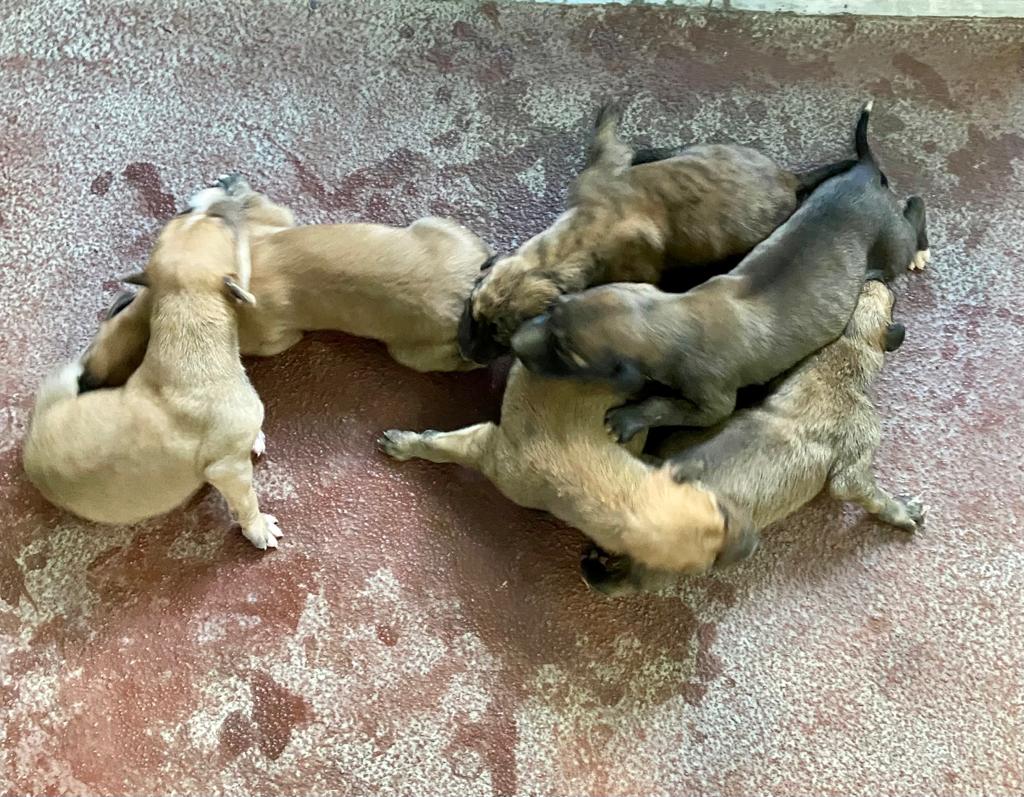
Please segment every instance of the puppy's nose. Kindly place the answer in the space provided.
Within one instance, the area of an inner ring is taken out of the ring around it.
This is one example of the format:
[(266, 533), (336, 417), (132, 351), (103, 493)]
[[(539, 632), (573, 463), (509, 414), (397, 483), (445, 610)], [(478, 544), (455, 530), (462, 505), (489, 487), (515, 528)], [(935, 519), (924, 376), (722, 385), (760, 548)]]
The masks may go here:
[(516, 331), (511, 340), (511, 346), (517, 357), (524, 361), (535, 361), (544, 357), (547, 353), (548, 343), (547, 315), (541, 315), (526, 322)]
[(901, 323), (895, 322), (888, 325), (885, 336), (884, 348), (886, 352), (891, 352), (896, 350), (903, 344), (906, 333), (905, 326)]
[(103, 380), (92, 374), (87, 370), (83, 370), (78, 380), (78, 388), (80, 394), (94, 390), (103, 387)]

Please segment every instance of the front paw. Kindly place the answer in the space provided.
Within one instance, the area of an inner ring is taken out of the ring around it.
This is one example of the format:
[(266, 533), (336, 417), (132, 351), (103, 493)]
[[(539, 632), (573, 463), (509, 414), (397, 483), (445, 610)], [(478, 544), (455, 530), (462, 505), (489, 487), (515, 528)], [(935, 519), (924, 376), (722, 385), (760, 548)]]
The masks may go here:
[(706, 468), (705, 463), (703, 459), (679, 459), (670, 461), (669, 466), (669, 472), (671, 476), (676, 483), (684, 483), (700, 480), (704, 475)]
[(237, 173), (226, 173), (218, 176), (214, 182), (213, 187), (221, 189), (230, 195), (236, 197), (240, 196), (249, 192), (250, 188), (245, 178), (241, 175)]
[(930, 261), (931, 257), (929, 249), (924, 249), (916, 252), (909, 266), (909, 271), (923, 270)]
[(405, 461), (415, 456), (412, 452), (412, 448), (419, 435), (414, 432), (392, 429), (384, 431), (376, 441), (377, 448), (392, 458), (401, 461)]
[(608, 410), (605, 416), (605, 427), (611, 437), (621, 444), (627, 443), (641, 432), (646, 431), (649, 425), (641, 410), (634, 406), (625, 405)]
[(895, 501), (899, 507), (899, 511), (896, 517), (891, 521), (895, 526), (912, 533), (923, 529), (928, 509), (920, 496), (910, 496), (903, 495), (895, 497)]
[(263, 431), (261, 429), (251, 447), (251, 452), (254, 457), (258, 459), (263, 456), (266, 450), (266, 437)]
[(261, 514), (256, 522), (248, 528), (242, 528), (243, 534), (259, 551), (278, 547), (278, 538), (283, 536), (275, 516), (268, 514)]
[(589, 545), (584, 549), (580, 563), (582, 578), (588, 587), (611, 597), (628, 594), (635, 592), (635, 586), (631, 577), (632, 563), (628, 556), (610, 554), (595, 545)]

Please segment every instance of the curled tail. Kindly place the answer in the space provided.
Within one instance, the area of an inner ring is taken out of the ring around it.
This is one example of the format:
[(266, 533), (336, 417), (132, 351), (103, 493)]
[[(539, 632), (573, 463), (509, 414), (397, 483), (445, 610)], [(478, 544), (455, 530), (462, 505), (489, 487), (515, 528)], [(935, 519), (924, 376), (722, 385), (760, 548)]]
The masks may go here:
[(868, 100), (864, 105), (859, 116), (855, 132), (855, 150), (859, 161), (866, 161), (871, 163), (877, 165), (870, 149), (867, 137), (867, 131), (870, 115), (873, 105), (873, 100)]
[(34, 411), (35, 414), (41, 413), (51, 406), (61, 401), (77, 397), (79, 393), (79, 379), (83, 371), (82, 362), (75, 360), (65, 364), (46, 377), (41, 385), (37, 394)]

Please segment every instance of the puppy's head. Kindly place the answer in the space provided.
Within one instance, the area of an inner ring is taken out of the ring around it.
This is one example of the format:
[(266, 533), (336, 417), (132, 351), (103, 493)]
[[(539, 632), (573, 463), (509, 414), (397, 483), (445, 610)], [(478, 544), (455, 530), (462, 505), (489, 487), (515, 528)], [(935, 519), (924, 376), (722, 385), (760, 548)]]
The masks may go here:
[(894, 351), (902, 345), (905, 337), (905, 325), (892, 321), (892, 313), (895, 301), (895, 296), (889, 287), (880, 280), (872, 279), (865, 282), (857, 305), (845, 331), (847, 337), (863, 343), (873, 350), (889, 352)]
[(562, 291), (551, 274), (535, 267), (522, 255), (516, 254), (498, 259), (492, 258), (486, 262), (465, 307), (459, 329), (459, 345), (463, 357), (485, 365), (508, 351), (511, 337), (524, 321), (544, 311)]
[(739, 561), (752, 553), (757, 547), (757, 535), (726, 503), (698, 481), (679, 483), (673, 476), (670, 467), (665, 466), (651, 471), (640, 496), (639, 510), (630, 521), (624, 535), (630, 553), (643, 563), (653, 568), (683, 572), (698, 572)]
[(648, 298), (655, 289), (648, 285), (622, 283), (599, 287), (557, 299), (548, 312), (530, 320), (519, 329), (512, 338), (512, 350), (530, 371), (549, 377), (574, 378), (604, 382), (625, 393), (636, 392), (646, 380), (642, 365), (645, 355), (646, 339), (643, 315)]
[(255, 305), (255, 298), (248, 290), (251, 270), (247, 235), (243, 221), (244, 211), (241, 202), (219, 186), (201, 191), (192, 198), (187, 209), (169, 222), (162, 231), (143, 271), (122, 278), (125, 282), (151, 288), (155, 291), (197, 293), (216, 292), (235, 302)]
[(148, 342), (150, 300), (146, 290), (138, 295), (123, 290), (114, 300), (91, 343), (81, 359), (82, 372), (79, 378), (79, 391), (84, 392), (103, 387), (114, 387), (123, 385), (143, 360)]

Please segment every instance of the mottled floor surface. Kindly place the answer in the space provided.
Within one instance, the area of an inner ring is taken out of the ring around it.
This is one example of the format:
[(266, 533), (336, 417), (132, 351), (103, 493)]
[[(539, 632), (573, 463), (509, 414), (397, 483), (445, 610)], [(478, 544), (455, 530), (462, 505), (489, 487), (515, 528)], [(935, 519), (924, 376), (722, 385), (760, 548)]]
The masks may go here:
[[(1024, 23), (774, 17), (632, 7), (578, 8), (432, 3), (175, 3), (0, 3), (0, 793), (381, 794), (1020, 794), (1024, 788), (1024, 581), (1024, 356)], [(258, 493), (288, 533), (277, 552), (259, 554), (227, 522), (222, 500), (208, 492), (174, 515), (134, 528), (91, 527), (50, 508), (24, 480), (18, 452), (35, 386), (50, 366), (81, 350), (117, 287), (111, 277), (139, 265), (160, 226), (195, 187), (227, 168), (241, 171), (307, 221), (368, 219), (404, 223), (424, 213), (451, 214), (504, 250), (546, 225), (563, 205), (567, 181), (580, 165), (584, 121), (607, 95), (632, 97), (626, 132), (655, 145), (724, 138), (757, 145), (788, 164), (803, 165), (845, 153), (858, 103), (875, 95), (874, 141), (899, 192), (921, 191), (929, 203), (934, 265), (923, 275), (902, 278), (898, 311), (909, 335), (876, 389), (885, 418), (879, 477), (895, 491), (921, 491), (932, 508), (927, 531), (910, 540), (824, 498), (770, 532), (755, 559), (725, 574), (690, 581), (672, 594), (609, 602), (586, 592), (576, 573), (580, 533), (506, 502), (481, 477), (450, 467), (386, 462), (372, 447), (382, 427), (450, 428), (493, 415), (500, 395), (492, 374), (416, 376), (389, 361), (380, 345), (338, 336), (316, 336), (275, 359), (248, 363), (267, 408), (268, 457), (258, 468)]]

